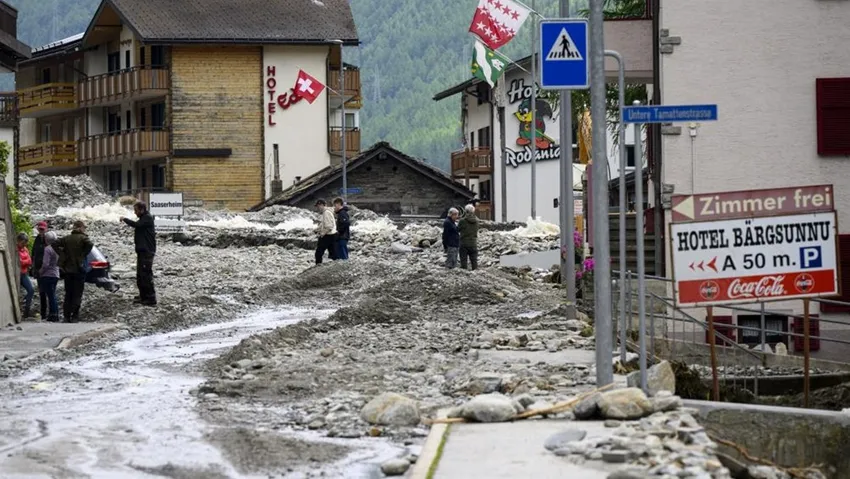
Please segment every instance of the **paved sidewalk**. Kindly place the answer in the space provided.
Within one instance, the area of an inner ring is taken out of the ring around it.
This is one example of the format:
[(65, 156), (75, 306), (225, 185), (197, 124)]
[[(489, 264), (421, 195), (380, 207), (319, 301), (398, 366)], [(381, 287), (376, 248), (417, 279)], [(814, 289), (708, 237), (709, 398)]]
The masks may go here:
[[(451, 425), (442, 453), (435, 470), (434, 479), (514, 479), (519, 478), (552, 479), (574, 478), (589, 479), (606, 479), (610, 473), (622, 467), (597, 461), (573, 462), (564, 457), (559, 457), (544, 448), (544, 443), (551, 435), (569, 428), (585, 429), (588, 438), (609, 436), (614, 429), (606, 428), (601, 421), (527, 420), (510, 423), (476, 424), (464, 423)], [(435, 458), (424, 449), (417, 466), (424, 463), (412, 473), (413, 479), (420, 479), (420, 471), (425, 471)]]
[(38, 322), (25, 322), (0, 329), (0, 354), (7, 357), (18, 359), (54, 349), (63, 349), (75, 347), (101, 335), (118, 330), (119, 323), (60, 323)]

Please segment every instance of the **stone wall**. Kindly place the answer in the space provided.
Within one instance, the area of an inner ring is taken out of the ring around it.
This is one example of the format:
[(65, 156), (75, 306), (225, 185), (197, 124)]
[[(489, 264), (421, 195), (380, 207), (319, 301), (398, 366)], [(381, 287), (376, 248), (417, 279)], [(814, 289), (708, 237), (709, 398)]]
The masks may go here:
[(262, 51), (260, 47), (178, 46), (172, 49), (172, 90), (171, 109), (174, 149), (233, 149), (229, 157), (174, 158), (172, 166), (171, 178), (173, 190), (183, 192), (185, 200), (204, 200), (204, 207), (221, 207), (237, 210), (249, 208), (263, 201), (263, 166)]
[[(348, 202), (356, 207), (371, 209), (381, 214), (400, 215), (422, 215), (437, 216), (443, 213), (450, 205), (464, 205), (467, 199), (450, 188), (421, 174), (387, 154), (385, 160), (378, 157), (348, 173), (347, 180), (349, 189), (358, 188), (363, 192), (348, 195)], [(343, 180), (339, 179), (318, 191), (313, 195), (295, 205), (304, 208), (312, 208), (318, 198), (322, 198), (329, 202), (339, 195)]]

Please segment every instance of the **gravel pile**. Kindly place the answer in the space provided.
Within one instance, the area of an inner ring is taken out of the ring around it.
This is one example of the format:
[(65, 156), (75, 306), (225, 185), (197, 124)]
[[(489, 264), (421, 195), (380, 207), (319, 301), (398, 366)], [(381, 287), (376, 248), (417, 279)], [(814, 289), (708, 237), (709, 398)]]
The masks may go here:
[(31, 170), (19, 176), (19, 193), (21, 205), (35, 215), (46, 215), (53, 214), (61, 207), (82, 208), (105, 204), (115, 200), (109, 196), (87, 175), (71, 176), (51, 176), (41, 175), (36, 171)]

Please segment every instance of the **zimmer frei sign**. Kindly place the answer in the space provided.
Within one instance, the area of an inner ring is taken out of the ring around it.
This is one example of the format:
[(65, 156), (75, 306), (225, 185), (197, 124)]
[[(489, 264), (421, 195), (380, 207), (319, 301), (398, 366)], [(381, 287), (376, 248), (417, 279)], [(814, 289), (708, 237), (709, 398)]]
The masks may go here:
[[(670, 235), (676, 303), (681, 306), (702, 306), (736, 303), (749, 303), (840, 294), (838, 270), (837, 225), (832, 186), (818, 186), (673, 197), (674, 222), (670, 227)], [(718, 218), (707, 221), (703, 218)]]

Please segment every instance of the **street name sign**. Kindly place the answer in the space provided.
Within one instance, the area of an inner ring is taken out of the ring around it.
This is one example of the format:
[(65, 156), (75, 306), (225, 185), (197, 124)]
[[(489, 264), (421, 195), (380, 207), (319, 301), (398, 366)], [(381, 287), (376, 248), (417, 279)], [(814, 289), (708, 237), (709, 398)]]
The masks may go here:
[(832, 296), (840, 294), (838, 269), (837, 220), (835, 211), (790, 215), (745, 218), (670, 224), (670, 232), (676, 302), (678, 306), (704, 306), (738, 303), (749, 303), (823, 296)]
[(666, 123), (689, 122), (714, 121), (718, 120), (718, 109), (717, 105), (681, 105), (677, 106), (663, 105), (650, 106), (631, 106), (623, 108), (624, 123), (629, 124), (638, 123), (642, 124), (651, 123)]
[(589, 59), (588, 51), (589, 39), (588, 21), (584, 19), (548, 19), (541, 21), (539, 30), (541, 50), (539, 55), (540, 67), (540, 89), (556, 90), (588, 89), (590, 84)]
[(833, 185), (815, 185), (808, 186), (739, 191), (689, 195), (674, 195), (671, 199), (672, 219), (673, 223), (771, 216), (801, 213), (826, 212), (834, 210)]

